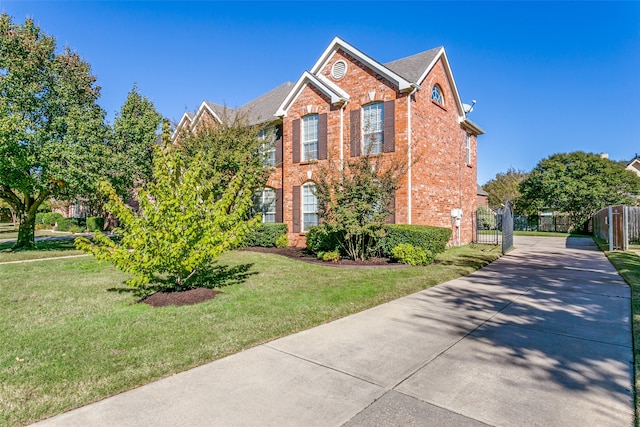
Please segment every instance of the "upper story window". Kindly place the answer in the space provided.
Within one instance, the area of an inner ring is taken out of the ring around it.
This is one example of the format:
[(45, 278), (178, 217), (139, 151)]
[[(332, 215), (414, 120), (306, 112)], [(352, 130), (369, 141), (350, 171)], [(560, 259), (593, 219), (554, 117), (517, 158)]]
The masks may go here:
[(261, 192), (257, 191), (254, 196), (254, 210), (258, 213), (262, 213), (262, 223), (272, 223), (276, 222), (276, 193), (274, 189), (266, 187)]
[(318, 159), (318, 114), (311, 114), (313, 115), (308, 115), (302, 118), (302, 161), (310, 161)]
[(434, 85), (432, 89), (431, 99), (439, 104), (444, 106), (444, 99), (442, 91), (439, 85)]
[(384, 134), (384, 102), (378, 102), (363, 106), (363, 112), (362, 129), (364, 138), (363, 139), (363, 154), (377, 154), (383, 152)]
[(465, 142), (465, 154), (466, 164), (471, 164), (471, 138), (469, 133), (466, 133)]
[(276, 163), (276, 149), (275, 138), (276, 140), (275, 129), (272, 127), (260, 130), (258, 137), (262, 141), (262, 149), (263, 161), (266, 167), (275, 167)]
[(318, 225), (318, 204), (315, 192), (315, 183), (311, 182), (306, 182), (302, 187), (302, 214), (303, 212), (302, 231), (304, 232), (308, 231), (310, 227)]

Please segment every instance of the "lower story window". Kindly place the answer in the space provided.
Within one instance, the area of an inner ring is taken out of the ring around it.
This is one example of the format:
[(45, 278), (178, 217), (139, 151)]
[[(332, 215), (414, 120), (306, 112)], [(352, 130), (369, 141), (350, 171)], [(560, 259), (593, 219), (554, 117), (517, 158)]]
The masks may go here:
[(314, 226), (318, 224), (318, 207), (317, 198), (315, 194), (315, 183), (307, 183), (302, 186), (302, 202), (303, 224), (302, 231), (308, 231), (310, 227)]
[(262, 223), (274, 223), (276, 220), (276, 194), (274, 189), (270, 188), (266, 188), (261, 192), (256, 193), (256, 195), (254, 203), (256, 212), (262, 214)]

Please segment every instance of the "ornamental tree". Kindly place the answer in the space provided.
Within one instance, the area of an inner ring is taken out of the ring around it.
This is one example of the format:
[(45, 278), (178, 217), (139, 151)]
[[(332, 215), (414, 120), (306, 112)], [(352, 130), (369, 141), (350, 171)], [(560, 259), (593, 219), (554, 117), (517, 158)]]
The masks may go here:
[(101, 155), (105, 145), (106, 129), (104, 125), (104, 112), (96, 103), (99, 96), (99, 88), (88, 64), (68, 48), (58, 55), (54, 38), (46, 35), (28, 18), (23, 25), (14, 24), (9, 16), (3, 13), (0, 17), (0, 198), (11, 206), (19, 220), (19, 233), (14, 249), (34, 247), (34, 231), (36, 210), (48, 198), (71, 199), (87, 190), (95, 180), (101, 167)]
[(528, 214), (536, 214), (543, 209), (554, 209), (568, 214), (574, 229), (581, 226), (600, 209), (609, 205), (626, 204), (637, 205), (640, 194), (640, 178), (632, 172), (627, 170), (621, 165), (597, 154), (581, 152), (573, 152), (565, 154), (555, 154), (539, 162), (529, 175), (520, 185), (521, 198), (520, 205)]
[(108, 261), (124, 272), (133, 274), (126, 284), (143, 291), (149, 287), (157, 289), (183, 290), (202, 285), (202, 276), (209, 272), (215, 259), (225, 251), (237, 245), (254, 226), (259, 221), (259, 217), (247, 219), (252, 205), (252, 191), (256, 178), (241, 167), (230, 180), (227, 189), (217, 198), (212, 190), (214, 178), (223, 171), (211, 171), (202, 154), (196, 155), (187, 163), (181, 152), (172, 146), (154, 148), (154, 155), (152, 179), (145, 187), (138, 190), (139, 214), (134, 213), (118, 196), (113, 186), (103, 180), (100, 186), (101, 192), (109, 197), (106, 209), (117, 217), (120, 223), (121, 240), (117, 242), (100, 233), (96, 233), (93, 243), (85, 238), (77, 238), (76, 245), (81, 249), (93, 255), (98, 259)]
[(318, 205), (319, 216), (327, 229), (337, 237), (343, 253), (355, 260), (365, 260), (373, 254), (378, 239), (384, 236), (384, 226), (393, 212), (392, 202), (401, 177), (405, 173), (404, 163), (387, 159), (380, 155), (365, 155), (345, 162), (343, 170), (336, 170), (334, 163), (329, 161), (327, 165), (319, 168), (315, 189)]

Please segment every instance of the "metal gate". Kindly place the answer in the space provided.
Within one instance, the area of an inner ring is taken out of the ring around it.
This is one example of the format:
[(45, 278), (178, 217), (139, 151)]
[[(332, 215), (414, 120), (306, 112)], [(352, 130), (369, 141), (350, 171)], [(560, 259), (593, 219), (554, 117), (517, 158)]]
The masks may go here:
[(474, 243), (502, 245), (502, 252), (505, 253), (513, 247), (513, 237), (514, 223), (513, 214), (510, 201), (507, 200), (504, 207), (497, 209), (484, 209), (476, 211), (475, 225), (475, 238)]

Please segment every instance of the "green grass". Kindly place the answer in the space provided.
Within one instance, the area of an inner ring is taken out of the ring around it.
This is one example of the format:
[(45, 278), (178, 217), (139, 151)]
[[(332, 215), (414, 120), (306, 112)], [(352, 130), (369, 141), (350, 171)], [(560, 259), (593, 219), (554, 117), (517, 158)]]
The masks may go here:
[[(9, 223), (0, 223), (0, 240), (9, 239), (17, 239), (18, 235), (18, 228), (13, 226), (13, 224)], [(55, 232), (51, 230), (35, 230), (35, 237), (54, 236), (67, 235), (72, 234), (67, 232)]]
[(225, 286), (215, 299), (193, 306), (155, 308), (137, 303), (131, 293), (108, 291), (121, 286), (126, 276), (107, 264), (100, 264), (92, 258), (55, 259), (25, 264), (4, 264), (0, 269), (0, 425), (24, 425), (240, 351), (247, 348), (357, 312), (471, 272), (499, 257), (499, 250), (496, 246), (472, 245), (453, 248), (438, 257), (438, 263), (430, 266), (394, 269), (342, 269), (308, 264), (275, 255), (242, 251), (225, 254), (219, 263), (230, 266), (250, 265), (250, 274), (244, 282)]
[(36, 242), (37, 250), (23, 250), (12, 252), (11, 249), (13, 242), (0, 243), (0, 263), (4, 262), (26, 260), (61, 257), (59, 256), (80, 255), (85, 253), (75, 249), (73, 237), (68, 239), (60, 240), (42, 241)]
[(634, 358), (635, 384), (636, 393), (635, 397), (636, 419), (636, 426), (640, 425), (640, 400), (638, 391), (640, 390), (640, 256), (634, 252), (628, 251), (624, 252), (618, 251), (606, 251), (605, 254), (623, 278), (631, 286), (632, 312), (633, 319), (632, 324), (633, 336)]

